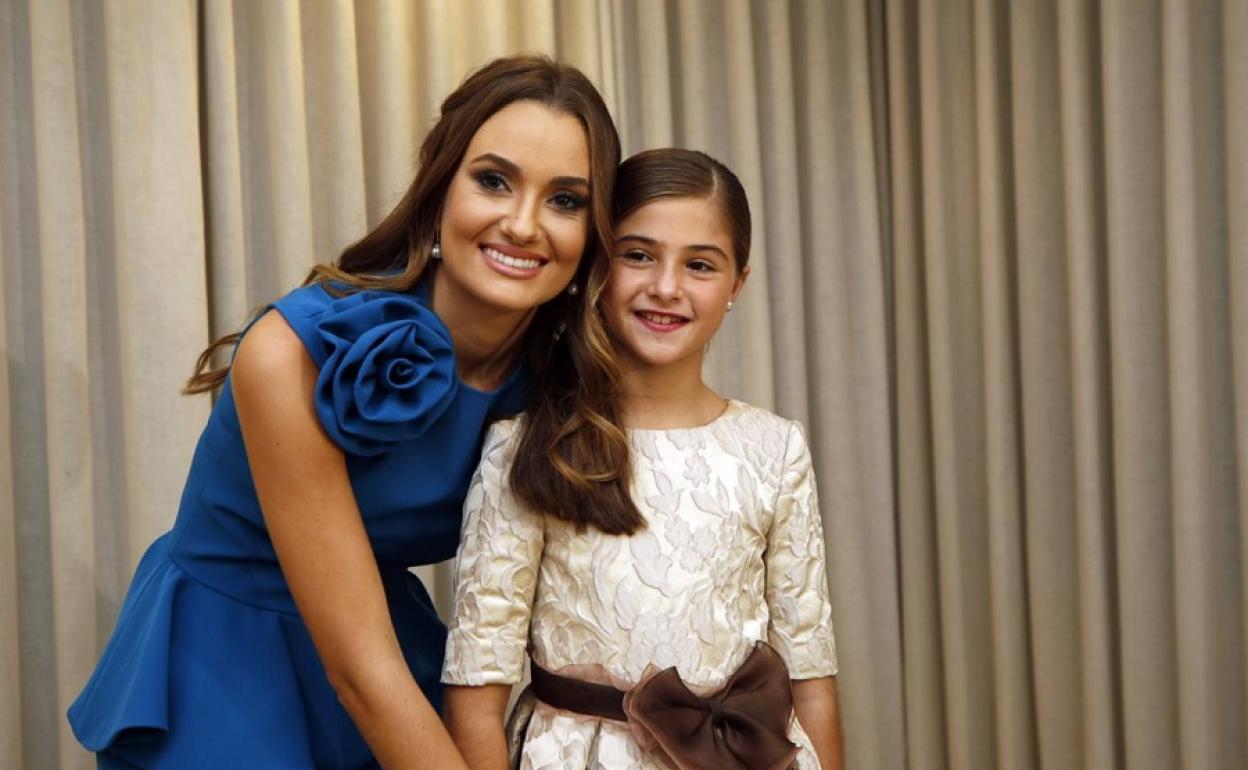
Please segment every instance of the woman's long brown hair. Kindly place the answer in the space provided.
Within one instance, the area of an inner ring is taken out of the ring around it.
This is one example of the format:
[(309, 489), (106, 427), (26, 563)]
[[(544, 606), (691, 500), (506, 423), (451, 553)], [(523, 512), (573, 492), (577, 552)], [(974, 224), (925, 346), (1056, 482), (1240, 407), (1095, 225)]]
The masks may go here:
[[(607, 370), (590, 367), (575, 360), (575, 356), (591, 352), (593, 356), (612, 360), (612, 343), (599, 313), (598, 302), (609, 274), (609, 260), (595, 260), (593, 287), (581, 311), (599, 318), (578, 327), (587, 338), (567, 351), (573, 360), (549, 367), (547, 379), (540, 383), (548, 398), (530, 409), (527, 429), (510, 472), (512, 492), (533, 508), (583, 528), (590, 526), (610, 534), (632, 534), (646, 525), (631, 496), (631, 457), (628, 453), (628, 440), (620, 420), (618, 375), (596, 377)], [(730, 234), (736, 269), (742, 271), (748, 262), (751, 238), (751, 221), (748, 198), (737, 176), (724, 164), (704, 153), (676, 147), (643, 151), (623, 162), (616, 175), (613, 196), (613, 224), (647, 203), (663, 198), (680, 197), (704, 198), (714, 201)], [(613, 241), (603, 241), (608, 252), (614, 253)], [(596, 278), (600, 269), (603, 273), (601, 283)]]
[[(589, 146), (591, 231), (574, 281), (584, 289), (576, 296), (564, 293), (539, 307), (525, 334), (523, 353), (534, 379), (519, 451), (539, 451), (547, 468), (554, 468), (580, 490), (577, 502), (623, 520), (639, 516), (628, 494), (629, 445), (612, 408), (618, 377), (613, 351), (595, 305), (608, 275), (608, 252), (602, 246), (613, 244), (610, 199), (620, 155), (619, 138), (609, 113), (596, 88), (577, 68), (540, 56), (517, 56), (497, 59), (469, 76), (442, 104), (440, 117), (421, 144), (417, 174), (400, 202), (371, 232), (345, 250), (335, 264), (319, 264), (312, 269), (304, 283), (333, 281), (348, 291), (366, 289), (408, 291), (425, 275), (444, 197), (473, 135), (488, 118), (514, 101), (534, 101), (577, 117), (585, 129)], [(183, 391), (189, 394), (215, 391), (227, 378), (228, 365), (212, 369), (213, 355), (238, 343), (239, 332), (215, 340), (201, 355)], [(547, 498), (531, 498), (543, 510)], [(573, 397), (583, 390), (593, 395), (582, 398)]]

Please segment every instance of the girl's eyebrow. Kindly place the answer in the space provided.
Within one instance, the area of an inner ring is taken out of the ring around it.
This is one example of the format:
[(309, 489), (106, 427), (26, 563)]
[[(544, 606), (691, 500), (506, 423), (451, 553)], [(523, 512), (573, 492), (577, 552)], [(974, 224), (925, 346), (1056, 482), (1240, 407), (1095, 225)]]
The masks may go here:
[(685, 247), (685, 251), (709, 251), (718, 254), (726, 260), (728, 259), (728, 255), (718, 246), (711, 244), (691, 244)]
[(650, 237), (638, 234), (629, 233), (624, 235), (618, 236), (616, 240), (620, 242), (628, 240), (637, 241), (649, 246), (659, 245), (659, 241)]
[[(484, 161), (491, 162), (500, 167), (507, 173), (519, 177), (522, 173), (521, 168), (514, 162), (495, 153), (488, 152), (474, 158), (470, 163), (475, 163)], [(549, 181), (552, 186), (579, 186), (589, 188), (588, 180), (579, 176), (556, 176)]]
[[(662, 245), (659, 241), (648, 236), (632, 233), (628, 233), (621, 236), (617, 237), (616, 242), (621, 243), (625, 241), (636, 241), (648, 246), (652, 246)], [(717, 254), (727, 261), (728, 256), (724, 250), (713, 244), (690, 244), (683, 247), (683, 251), (708, 251)]]

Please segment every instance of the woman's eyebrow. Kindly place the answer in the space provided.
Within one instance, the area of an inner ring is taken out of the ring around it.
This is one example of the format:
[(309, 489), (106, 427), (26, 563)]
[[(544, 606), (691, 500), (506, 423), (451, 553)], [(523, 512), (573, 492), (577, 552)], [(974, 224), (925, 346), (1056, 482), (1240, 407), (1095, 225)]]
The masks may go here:
[(472, 160), (473, 163), (484, 161), (488, 161), (497, 165), (509, 173), (518, 174), (521, 169), (516, 163), (504, 157), (492, 152), (488, 152), (480, 155)]
[[(471, 162), (475, 163), (483, 161), (491, 162), (498, 166), (511, 175), (520, 176), (523, 170), (514, 162), (495, 153), (488, 152), (474, 158)], [(549, 181), (552, 186), (582, 186), (588, 188), (589, 184), (587, 179), (577, 176), (556, 176)]]

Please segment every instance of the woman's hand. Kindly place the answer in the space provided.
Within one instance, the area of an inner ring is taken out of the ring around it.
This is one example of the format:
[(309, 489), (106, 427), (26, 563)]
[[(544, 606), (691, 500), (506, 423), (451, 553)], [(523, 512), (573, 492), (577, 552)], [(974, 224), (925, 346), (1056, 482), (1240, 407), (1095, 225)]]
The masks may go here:
[(823, 770), (843, 770), (843, 746), (839, 715), (836, 681), (836, 677), (821, 677), (816, 679), (793, 680), (793, 691), (797, 718), (810, 739)]
[(261, 318), (242, 340), (230, 374), (246, 450), (263, 515), (281, 567), (336, 694), (380, 762), (388, 770), (461, 769), (467, 766), (408, 669), (397, 641), (376, 562), (349, 482), (344, 454), (330, 441), (317, 418), (312, 393), (319, 373), (300, 340), (278, 312)]

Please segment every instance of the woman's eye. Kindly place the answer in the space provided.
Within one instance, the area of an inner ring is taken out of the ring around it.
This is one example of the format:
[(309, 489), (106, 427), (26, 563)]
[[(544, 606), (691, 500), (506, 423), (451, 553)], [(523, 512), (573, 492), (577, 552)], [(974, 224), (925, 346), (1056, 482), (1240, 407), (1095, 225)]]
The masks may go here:
[(579, 196), (569, 192), (558, 192), (551, 198), (551, 202), (558, 208), (568, 211), (578, 211), (586, 205), (585, 200)]
[(476, 179), (479, 185), (486, 190), (495, 191), (502, 191), (507, 189), (506, 180), (501, 174), (493, 171), (485, 171), (477, 174)]
[(625, 251), (620, 255), (622, 259), (629, 261), (638, 262), (648, 260), (649, 256), (646, 252), (634, 249), (634, 250)]

